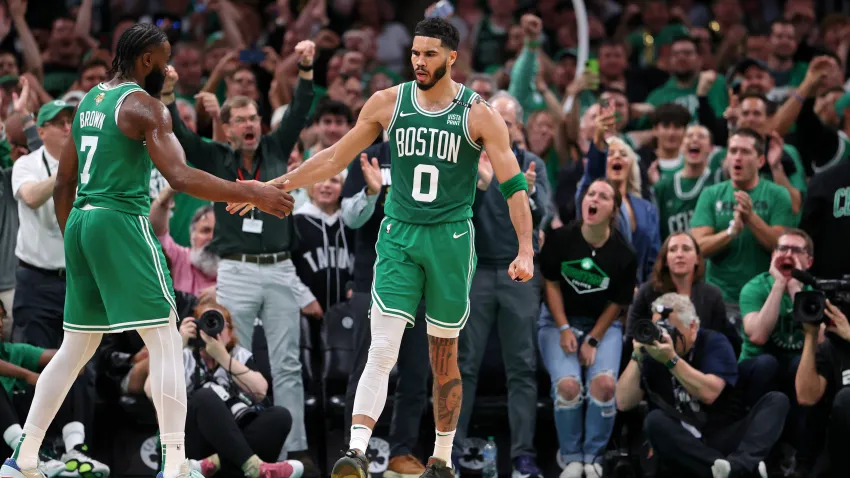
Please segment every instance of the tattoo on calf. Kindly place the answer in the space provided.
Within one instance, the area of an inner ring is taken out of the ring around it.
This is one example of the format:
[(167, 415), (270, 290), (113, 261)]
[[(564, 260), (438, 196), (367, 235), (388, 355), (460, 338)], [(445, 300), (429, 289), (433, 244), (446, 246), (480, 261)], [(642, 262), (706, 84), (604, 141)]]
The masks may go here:
[(456, 429), (462, 402), (462, 386), (460, 374), (457, 364), (457, 338), (448, 339), (444, 338), (429, 337), (431, 361), (433, 376), (433, 388), (432, 392), (433, 398), (434, 417), (438, 430), (449, 431)]

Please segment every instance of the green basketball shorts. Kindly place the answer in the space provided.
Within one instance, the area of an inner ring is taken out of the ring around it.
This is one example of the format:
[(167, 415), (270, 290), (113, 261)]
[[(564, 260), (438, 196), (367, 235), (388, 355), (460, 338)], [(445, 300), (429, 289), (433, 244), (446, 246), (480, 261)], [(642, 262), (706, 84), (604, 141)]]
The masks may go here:
[(408, 321), (408, 328), (414, 325), (416, 311), (424, 293), (426, 305), (426, 320), (429, 325), (445, 329), (462, 329), (470, 314), (469, 293), (477, 261), (474, 246), (475, 232), (471, 220), (425, 225), (406, 223), (386, 217), (381, 224), (376, 245), (377, 258), (375, 263), (372, 290), (372, 301), (383, 314)]
[(73, 207), (67, 222), (64, 238), (66, 265), (66, 297), (64, 313), (64, 330), (91, 333), (107, 333), (166, 325), (170, 323), (172, 313), (176, 318), (176, 308), (171, 279), (163, 252), (147, 217), (136, 216), (113, 210), (100, 208), (84, 210)]

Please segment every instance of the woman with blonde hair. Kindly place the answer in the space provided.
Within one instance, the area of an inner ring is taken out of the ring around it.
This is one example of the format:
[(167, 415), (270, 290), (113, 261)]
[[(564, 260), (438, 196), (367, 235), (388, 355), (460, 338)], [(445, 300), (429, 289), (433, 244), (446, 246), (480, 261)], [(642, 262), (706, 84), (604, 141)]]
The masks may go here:
[[(641, 179), (637, 153), (619, 137), (615, 136), (615, 113), (613, 107), (602, 107), (597, 117), (594, 136), (587, 155), (587, 163), (576, 197), (580, 197), (593, 181), (604, 177), (616, 186), (623, 200), (617, 219), (617, 227), (635, 250), (638, 260), (637, 278), (639, 283), (645, 282), (649, 277), (660, 248), (660, 236), (658, 220), (658, 211), (654, 205), (641, 197)], [(580, 209), (576, 214), (581, 215)]]

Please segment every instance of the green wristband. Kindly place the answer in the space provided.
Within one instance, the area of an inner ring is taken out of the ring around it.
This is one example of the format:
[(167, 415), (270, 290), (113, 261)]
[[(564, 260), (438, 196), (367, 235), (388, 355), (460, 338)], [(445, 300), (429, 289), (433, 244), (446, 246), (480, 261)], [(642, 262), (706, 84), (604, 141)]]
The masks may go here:
[(507, 181), (499, 185), (501, 191), (506, 200), (510, 198), (512, 195), (521, 190), (528, 191), (528, 184), (524, 174), (521, 171)]

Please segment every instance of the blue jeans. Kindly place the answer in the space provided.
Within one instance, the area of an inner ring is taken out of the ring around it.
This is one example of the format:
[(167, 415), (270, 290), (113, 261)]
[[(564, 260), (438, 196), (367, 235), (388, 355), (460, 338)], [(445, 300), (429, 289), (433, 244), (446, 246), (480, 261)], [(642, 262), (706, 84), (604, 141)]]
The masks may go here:
[[(608, 329), (598, 345), (593, 366), (583, 367), (580, 363), (577, 353), (565, 354), (560, 345), (560, 333), (547, 307), (543, 304), (538, 322), (538, 339), (541, 356), (552, 380), (552, 398), (555, 405), (554, 417), (559, 441), (560, 452), (564, 462), (601, 463), (613, 428), (616, 414), (615, 398), (602, 402), (590, 394), (591, 382), (597, 376), (609, 376), (617, 381), (622, 350), (623, 331), (621, 322), (617, 320)], [(584, 317), (570, 317), (569, 322), (580, 346), (583, 340), (592, 329), (597, 319)], [(559, 383), (565, 380), (573, 380), (579, 384), (579, 395), (571, 400), (559, 394)]]

